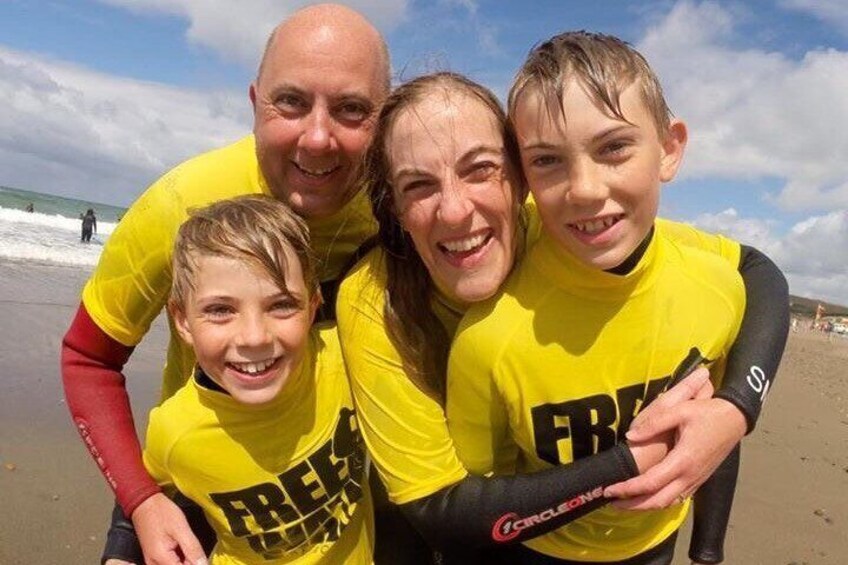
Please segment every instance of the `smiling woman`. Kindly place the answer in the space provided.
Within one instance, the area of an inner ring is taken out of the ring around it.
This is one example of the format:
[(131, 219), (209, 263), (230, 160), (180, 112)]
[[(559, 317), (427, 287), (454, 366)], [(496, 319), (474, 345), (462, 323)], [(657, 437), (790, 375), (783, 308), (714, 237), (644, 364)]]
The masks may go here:
[(430, 94), (413, 108), (399, 112), (386, 143), (391, 148), (390, 157), (393, 164), (389, 178), (394, 205), (403, 229), (409, 234), (438, 291), (464, 304), (482, 300), (494, 294), (514, 262), (517, 202), (513, 198), (513, 171), (506, 154), (502, 135), (494, 115), (479, 99), (463, 92)]
[[(439, 73), (413, 80), (393, 91), (381, 112), (367, 160), (372, 204), (380, 226), (380, 246), (363, 259), (342, 283), (337, 304), (338, 325), (363, 437), (389, 495), (426, 535), (428, 541), (457, 559), (470, 559), (469, 554), (483, 547), (526, 540), (570, 521), (605, 503), (598, 490), (657, 462), (667, 450), (664, 442), (616, 446), (593, 457), (531, 475), (485, 479), (469, 475), (458, 459), (448, 432), (444, 409), (444, 387), (447, 356), (453, 334), (467, 306), (493, 296), (509, 274), (528, 237), (535, 238), (538, 230), (523, 227), (525, 187), (520, 171), (516, 141), (512, 129), (495, 97), (481, 86), (453, 73)], [(505, 515), (531, 516), (571, 500), (582, 501), (525, 528), (502, 536), (498, 529)]]

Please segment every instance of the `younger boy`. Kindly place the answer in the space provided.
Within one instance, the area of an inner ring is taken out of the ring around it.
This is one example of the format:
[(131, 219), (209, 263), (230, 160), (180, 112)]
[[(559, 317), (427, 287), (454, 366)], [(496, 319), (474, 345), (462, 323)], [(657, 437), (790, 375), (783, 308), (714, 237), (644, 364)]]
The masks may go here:
[(143, 460), (152, 477), (168, 491), (177, 491), (200, 505), (219, 538), (211, 557), (212, 564), (283, 563), (370, 563), (373, 541), (371, 504), (363, 476), (364, 453), (335, 328), (311, 329), (320, 298), (306, 225), (283, 204), (268, 197), (249, 196), (216, 203), (195, 213), (180, 228), (174, 249), (172, 290), (168, 306), (180, 337), (193, 348), (198, 363), (192, 380), (151, 413)]
[[(666, 226), (655, 223), (661, 183), (673, 180), (681, 161), (688, 133), (683, 122), (671, 119), (657, 80), (644, 59), (624, 42), (608, 36), (578, 32), (559, 35), (535, 49), (523, 67), (510, 94), (509, 110), (518, 134), (523, 168), (543, 221), (544, 233), (494, 302), (473, 308), (466, 316), (454, 342), (449, 365), (447, 409), (451, 433), (462, 461), (473, 474), (530, 472), (569, 462), (610, 448), (623, 438), (638, 410), (661, 391), (677, 369), (696, 360), (708, 364), (715, 379), (721, 378), (725, 358), (738, 332), (745, 306), (742, 280), (730, 264), (719, 256), (676, 244), (665, 235)], [(529, 563), (586, 563), (671, 564), (676, 533), (690, 508), (688, 499), (664, 510), (634, 512), (607, 506), (516, 549), (513, 561)], [(503, 522), (504, 533), (568, 509), (559, 508)], [(740, 439), (745, 425), (739, 416)]]

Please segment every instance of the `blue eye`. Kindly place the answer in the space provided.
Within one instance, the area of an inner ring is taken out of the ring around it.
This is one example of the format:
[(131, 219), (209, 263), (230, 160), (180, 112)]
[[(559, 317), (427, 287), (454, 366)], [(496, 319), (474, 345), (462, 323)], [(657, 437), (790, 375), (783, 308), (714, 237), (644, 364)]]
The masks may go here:
[(339, 120), (350, 122), (360, 122), (366, 119), (370, 114), (370, 107), (362, 102), (354, 101), (349, 101), (338, 105), (335, 112)]

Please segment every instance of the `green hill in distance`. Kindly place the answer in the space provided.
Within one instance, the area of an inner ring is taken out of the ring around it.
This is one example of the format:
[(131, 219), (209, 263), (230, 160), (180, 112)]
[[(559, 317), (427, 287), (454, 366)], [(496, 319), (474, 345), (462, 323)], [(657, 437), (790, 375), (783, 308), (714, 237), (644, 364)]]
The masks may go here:
[(816, 308), (819, 303), (825, 307), (825, 316), (848, 316), (848, 307), (826, 302), (819, 300), (790, 295), (791, 313), (811, 317), (815, 316)]

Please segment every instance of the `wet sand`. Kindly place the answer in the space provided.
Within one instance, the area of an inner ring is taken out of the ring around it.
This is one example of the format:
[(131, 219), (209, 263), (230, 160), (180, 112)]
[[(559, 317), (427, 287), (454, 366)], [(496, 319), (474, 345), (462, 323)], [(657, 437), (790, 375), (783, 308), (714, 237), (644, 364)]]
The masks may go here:
[[(59, 372), (59, 343), (78, 305), (79, 291), (87, 275), (86, 270), (0, 261), (0, 365), (0, 495), (5, 509), (0, 518), (0, 565), (95, 564), (99, 559), (113, 498), (73, 427), (64, 401)], [(801, 330), (791, 336), (775, 388), (756, 431), (744, 441), (741, 473), (726, 546), (726, 564), (759, 565), (842, 565), (848, 562), (848, 381), (848, 339)], [(126, 373), (138, 429), (146, 427), (146, 413), (157, 397), (167, 331), (161, 318), (130, 360)], [(675, 565), (687, 564), (688, 531), (681, 533)]]

